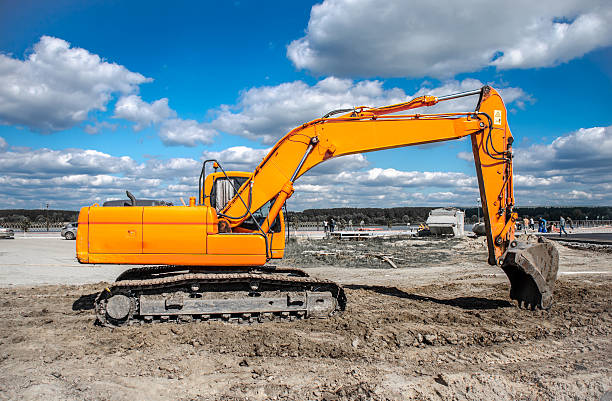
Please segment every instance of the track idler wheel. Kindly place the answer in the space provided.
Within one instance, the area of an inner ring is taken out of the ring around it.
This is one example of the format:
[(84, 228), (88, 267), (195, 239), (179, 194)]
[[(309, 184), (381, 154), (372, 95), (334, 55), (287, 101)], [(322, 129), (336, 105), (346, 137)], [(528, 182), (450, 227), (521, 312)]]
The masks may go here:
[(552, 305), (553, 289), (557, 276), (559, 260), (558, 251), (550, 241), (540, 238), (538, 244), (532, 244), (519, 242), (507, 251), (501, 267), (511, 282), (510, 298), (517, 301), (519, 305), (533, 310), (537, 307), (547, 309)]
[(134, 315), (136, 309), (135, 300), (128, 292), (112, 292), (107, 288), (98, 295), (95, 303), (96, 317), (97, 315), (98, 322), (104, 326), (114, 327), (121, 326), (125, 324), (129, 324)]

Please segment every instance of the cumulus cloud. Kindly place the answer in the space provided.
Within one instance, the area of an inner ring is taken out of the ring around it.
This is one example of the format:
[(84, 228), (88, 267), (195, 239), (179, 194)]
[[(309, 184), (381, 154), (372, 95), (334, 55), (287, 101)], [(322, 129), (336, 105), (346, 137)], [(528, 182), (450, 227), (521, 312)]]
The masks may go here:
[(593, 194), (583, 191), (573, 190), (569, 192), (569, 199), (591, 199), (593, 198)]
[[(140, 198), (162, 199), (180, 204), (179, 197), (195, 196), (202, 160), (212, 158), (220, 160), (227, 169), (252, 171), (269, 150), (265, 148), (233, 147), (218, 151), (204, 151), (200, 160), (188, 158), (151, 158), (140, 164), (126, 156), (116, 156), (88, 149), (66, 149), (62, 150), (19, 148), (0, 140), (0, 203), (6, 207), (39, 207), (42, 198), (58, 207), (75, 208), (96, 202), (122, 198), (127, 188)], [(292, 210), (317, 207), (390, 207), (397, 206), (450, 205), (465, 206), (474, 205), (479, 192), (475, 174), (447, 171), (404, 171), (392, 168), (371, 167), (363, 155), (351, 155), (324, 162), (296, 181), (296, 191), (288, 203)], [(612, 203), (612, 127), (594, 127), (579, 130), (559, 137), (549, 143), (516, 149), (514, 184), (518, 206), (535, 205), (601, 204)]]
[(201, 163), (196, 160), (188, 158), (183, 158), (159, 159), (154, 158), (147, 160), (146, 165), (142, 172), (143, 176), (167, 179), (175, 178), (179, 180), (184, 179), (192, 184), (197, 177), (198, 177), (201, 169)]
[(235, 146), (219, 151), (206, 151), (202, 153), (202, 160), (214, 159), (219, 161), (224, 170), (253, 171), (258, 164), (260, 163), (270, 150), (270, 148), (262, 149), (256, 149), (244, 146)]
[(157, 159), (150, 159), (143, 163), (138, 163), (128, 156), (115, 156), (94, 150), (86, 149), (73, 149), (53, 150), (44, 148), (36, 149), (13, 147), (6, 151), (0, 152), (0, 203), (5, 207), (39, 207), (42, 201), (50, 202), (54, 207), (75, 208), (95, 203), (101, 203), (109, 199), (120, 199), (125, 197), (125, 190), (129, 190), (140, 198), (151, 198), (168, 200), (177, 203), (179, 197), (193, 196), (197, 191), (197, 179), (201, 165), (199, 161), (187, 158)]
[[(235, 146), (219, 151), (206, 151), (202, 153), (202, 160), (214, 159), (219, 161), (225, 170), (252, 171), (260, 164), (263, 159), (269, 152), (271, 148), (259, 149), (243, 146)], [(318, 165), (308, 172), (308, 176), (314, 176), (339, 173), (343, 171), (354, 171), (365, 167), (369, 164), (364, 155), (360, 154), (355, 154), (334, 158)]]
[(327, 174), (338, 174), (343, 172), (360, 170), (369, 166), (369, 162), (363, 154), (353, 154), (332, 158), (316, 166), (307, 173), (310, 175), (315, 176)]
[(153, 124), (160, 123), (165, 120), (176, 116), (176, 112), (168, 106), (168, 99), (164, 98), (157, 100), (152, 103), (148, 103), (142, 100), (140, 96), (136, 95), (122, 96), (117, 102), (115, 106), (114, 117), (128, 120), (136, 123), (134, 130), (139, 131)]
[(116, 157), (94, 150), (73, 149), (55, 150), (44, 148), (37, 149), (19, 148), (20, 149), (3, 152), (0, 156), (0, 170), (4, 174), (31, 176), (47, 176), (73, 174), (87, 174), (92, 175), (121, 173), (130, 171), (134, 172), (142, 168), (138, 163), (128, 156)]
[(400, 89), (384, 90), (382, 81), (369, 81), (353, 82), (352, 80), (329, 77), (311, 86), (301, 81), (288, 82), (275, 86), (267, 86), (248, 89), (241, 94), (238, 104), (231, 106), (225, 105), (216, 111), (216, 118), (210, 125), (220, 131), (245, 137), (254, 140), (258, 140), (266, 144), (272, 144), (283, 135), (300, 124), (322, 116), (330, 110), (372, 104), (386, 104), (399, 102), (406, 99), (405, 93)]
[(207, 124), (199, 123), (195, 120), (169, 119), (163, 122), (160, 128), (159, 135), (165, 145), (172, 146), (180, 146), (178, 145), (193, 147), (199, 143), (204, 144), (209, 144), (213, 142), (213, 138), (218, 134), (215, 130), (207, 126)]
[(409, 171), (402, 171), (391, 168), (385, 169), (377, 168), (373, 168), (365, 172), (356, 173), (350, 172), (345, 172), (338, 174), (337, 181), (346, 181), (354, 180), (365, 186), (388, 187), (392, 186), (401, 187), (422, 187), (426, 186), (437, 187), (461, 187), (472, 186), (476, 184), (475, 177), (468, 176), (464, 173), (446, 172), (431, 172)]
[[(447, 81), (436, 87), (425, 85), (413, 94), (408, 95), (402, 89), (396, 88), (384, 89), (382, 81), (358, 81), (328, 77), (311, 86), (301, 81), (296, 81), (275, 86), (268, 86), (252, 88), (242, 93), (236, 105), (223, 105), (213, 113), (216, 117), (208, 126), (218, 131), (241, 136), (267, 144), (272, 144), (285, 134), (300, 124), (321, 117), (328, 112), (335, 109), (363, 106), (380, 106), (403, 102), (418, 96), (427, 95), (443, 95), (477, 89), (485, 85), (480, 81), (475, 79), (453, 80)], [(478, 98), (474, 96), (446, 102), (422, 110), (428, 113), (466, 111), (474, 111)], [(512, 87), (503, 87), (500, 91), (507, 104), (523, 107), (525, 102), (530, 102), (534, 100), (520, 88)]]
[(592, 50), (612, 44), (612, 4), (599, 0), (557, 0), (500, 2), (462, 1), (445, 0), (441, 2), (389, 0), (384, 2), (373, 0), (326, 0), (321, 4), (313, 6), (305, 36), (294, 41), (287, 47), (287, 55), (297, 68), (309, 70), (316, 74), (342, 76), (432, 77), (447, 78), (463, 72), (474, 72), (491, 65), (499, 69), (545, 67), (556, 65), (581, 56)]
[(23, 61), (5, 54), (0, 54), (0, 123), (25, 126), (35, 131), (46, 133), (67, 129), (84, 121), (92, 110), (104, 111), (113, 93), (129, 94), (138, 91), (138, 85), (152, 80), (138, 73), (131, 72), (123, 66), (105, 61), (97, 55), (77, 47), (71, 47), (70, 43), (58, 38), (43, 36), (34, 46), (32, 51)]
[(571, 177), (576, 181), (584, 183), (593, 182), (612, 182), (612, 126), (604, 127), (583, 128), (569, 134), (558, 137), (549, 144), (536, 144), (524, 149), (518, 147), (515, 153), (515, 167), (517, 171), (534, 174), (544, 177), (562, 176)]
[(154, 125), (159, 127), (158, 134), (164, 144), (168, 146), (182, 146), (193, 147), (198, 144), (210, 144), (218, 133), (208, 124), (189, 119), (187, 120), (177, 118), (177, 113), (169, 107), (167, 98), (162, 98), (150, 103), (142, 100), (140, 96), (136, 95), (122, 96), (115, 105), (114, 118), (120, 118), (136, 123), (133, 127), (135, 131), (139, 131), (149, 126)]
[[(519, 204), (567, 204), (571, 201), (579, 201), (608, 202), (612, 201), (611, 191), (612, 173), (612, 126), (585, 128), (558, 137), (549, 143), (532, 145), (524, 148), (517, 145), (514, 150), (514, 183)], [(467, 152), (461, 152), (456, 156), (473, 164), (473, 155)]]
[(113, 124), (106, 121), (101, 121), (103, 122), (97, 122), (93, 124), (85, 125), (84, 130), (87, 134), (94, 135), (99, 133), (103, 130), (108, 130), (115, 131), (117, 128), (118, 124)]

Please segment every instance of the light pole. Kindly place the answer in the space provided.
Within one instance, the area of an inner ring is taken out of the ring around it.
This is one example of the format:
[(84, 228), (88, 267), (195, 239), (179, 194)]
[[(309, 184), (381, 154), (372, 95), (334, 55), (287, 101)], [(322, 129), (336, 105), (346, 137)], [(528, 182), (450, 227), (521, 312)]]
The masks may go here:
[(46, 203), (46, 228), (48, 233), (49, 231), (49, 220), (48, 213), (49, 207), (49, 203)]

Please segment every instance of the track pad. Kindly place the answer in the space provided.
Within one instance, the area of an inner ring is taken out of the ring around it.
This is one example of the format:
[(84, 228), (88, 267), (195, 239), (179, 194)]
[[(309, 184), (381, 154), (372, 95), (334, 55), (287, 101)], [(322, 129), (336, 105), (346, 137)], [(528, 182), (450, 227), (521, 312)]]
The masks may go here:
[(553, 290), (557, 275), (559, 260), (558, 252), (550, 241), (540, 238), (539, 243), (535, 244), (518, 242), (516, 247), (511, 248), (507, 251), (501, 267), (509, 278), (511, 285), (510, 298), (518, 301), (519, 306), (523, 306), (532, 309), (539, 307), (546, 310), (552, 305)]

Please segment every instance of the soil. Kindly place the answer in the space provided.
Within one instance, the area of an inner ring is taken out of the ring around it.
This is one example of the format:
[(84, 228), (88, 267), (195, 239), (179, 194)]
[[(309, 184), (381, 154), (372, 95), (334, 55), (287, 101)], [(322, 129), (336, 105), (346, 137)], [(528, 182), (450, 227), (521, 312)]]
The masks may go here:
[(335, 252), (357, 244), (320, 242), (292, 244), (287, 254), (292, 266), (305, 267), (317, 277), (339, 280), (344, 286), (348, 299), (347, 311), (328, 319), (242, 325), (217, 322), (181, 324), (160, 324), (109, 329), (94, 325), (93, 300), (104, 284), (31, 286), (0, 289), (0, 399), (115, 400), (154, 399), (189, 400), (279, 399), (306, 400), (466, 399), (471, 400), (597, 400), (612, 396), (612, 303), (611, 253), (559, 246), (562, 270), (555, 288), (555, 303), (549, 311), (519, 309), (509, 302), (506, 280), (500, 270), (483, 263), (486, 253), (480, 240), (445, 240), (426, 243), (391, 241), (365, 244), (366, 252), (391, 254), (408, 261), (393, 269), (384, 261), (370, 269), (345, 257), (334, 266), (322, 266), (317, 257), (300, 257), (304, 250), (326, 249)]

